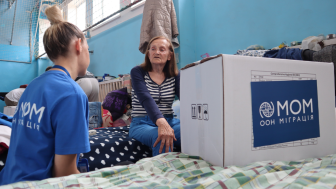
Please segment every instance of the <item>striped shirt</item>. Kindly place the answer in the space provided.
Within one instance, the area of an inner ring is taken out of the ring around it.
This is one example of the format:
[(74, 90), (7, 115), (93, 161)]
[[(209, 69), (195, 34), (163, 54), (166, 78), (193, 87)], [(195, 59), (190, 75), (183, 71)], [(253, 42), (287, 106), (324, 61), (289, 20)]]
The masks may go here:
[(146, 116), (148, 115), (155, 124), (157, 119), (162, 118), (164, 114), (173, 114), (172, 105), (176, 94), (179, 98), (179, 75), (175, 77), (167, 78), (159, 85), (154, 82), (150, 77), (148, 72), (145, 72), (141, 67), (137, 66), (132, 69), (131, 73), (132, 83), (132, 106), (133, 110), (132, 113), (132, 117)]

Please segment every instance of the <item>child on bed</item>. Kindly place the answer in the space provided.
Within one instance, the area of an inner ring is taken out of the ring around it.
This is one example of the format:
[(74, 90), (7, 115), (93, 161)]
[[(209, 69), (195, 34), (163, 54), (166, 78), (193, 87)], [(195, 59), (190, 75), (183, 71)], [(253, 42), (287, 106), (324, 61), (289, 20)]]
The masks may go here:
[(90, 151), (88, 132), (88, 98), (74, 79), (85, 74), (90, 62), (87, 42), (82, 32), (73, 24), (63, 21), (60, 9), (55, 6), (46, 9), (45, 13), (52, 24), (45, 33), (43, 39), (45, 50), (49, 58), (54, 62), (55, 66), (51, 69), (35, 79), (29, 84), (19, 102), (13, 118), (12, 133), (7, 160), (4, 168), (0, 174), (0, 185), (8, 184), (21, 181), (25, 181), (40, 180), (53, 177), (65, 176), (80, 173), (77, 169), (77, 164), (80, 153), (85, 153)]

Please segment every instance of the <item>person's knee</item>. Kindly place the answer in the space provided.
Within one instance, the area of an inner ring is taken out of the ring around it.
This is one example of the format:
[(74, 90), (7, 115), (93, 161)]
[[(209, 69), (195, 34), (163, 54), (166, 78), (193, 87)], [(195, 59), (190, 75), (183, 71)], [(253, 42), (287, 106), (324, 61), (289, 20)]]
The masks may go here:
[(175, 136), (175, 138), (179, 140), (180, 138), (180, 125), (178, 124), (179, 125), (175, 125), (173, 128)]

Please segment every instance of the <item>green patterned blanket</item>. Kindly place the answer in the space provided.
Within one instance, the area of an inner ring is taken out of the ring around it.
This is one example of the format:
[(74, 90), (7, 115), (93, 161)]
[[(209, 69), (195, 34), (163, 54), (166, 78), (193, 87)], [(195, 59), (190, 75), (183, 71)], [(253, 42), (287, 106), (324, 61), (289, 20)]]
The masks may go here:
[(169, 153), (150, 158), (143, 159), (133, 165), (110, 167), (86, 173), (57, 178), (52, 178), (40, 181), (28, 182), (22, 182), (0, 187), (1, 188), (145, 188), (208, 188), (212, 189), (223, 188), (288, 188), (292, 189), (301, 188), (336, 188), (336, 154), (320, 158), (313, 158), (296, 161), (287, 162), (281, 161), (266, 161), (253, 163), (243, 167), (231, 166), (224, 168), (213, 166), (200, 158), (196, 156), (190, 156), (180, 153)]

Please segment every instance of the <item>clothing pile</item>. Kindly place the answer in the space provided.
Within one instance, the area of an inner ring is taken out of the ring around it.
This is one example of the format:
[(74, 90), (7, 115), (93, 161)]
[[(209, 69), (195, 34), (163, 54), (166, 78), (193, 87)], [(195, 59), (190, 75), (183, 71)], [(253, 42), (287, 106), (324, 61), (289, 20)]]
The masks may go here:
[(2, 170), (5, 164), (7, 157), (8, 150), (10, 143), (10, 139), (12, 128), (11, 130), (12, 124), (12, 118), (14, 117), (8, 116), (0, 112), (0, 171)]
[[(334, 62), (334, 73), (336, 79), (336, 34), (330, 34), (326, 36), (322, 35), (316, 36), (311, 36), (306, 38), (301, 42), (294, 41), (290, 44), (293, 46), (287, 46), (285, 42), (282, 43), (278, 46), (268, 50), (259, 50), (262, 46), (258, 45), (254, 45), (249, 47), (245, 50), (238, 50), (235, 55), (258, 57), (274, 58), (287, 59), (299, 60), (321, 62)], [(335, 83), (335, 90), (336, 88), (336, 81)], [(336, 95), (336, 89), (335, 91), (335, 97)]]
[(247, 56), (258, 57), (263, 57), (266, 52), (268, 52), (268, 50), (238, 50), (235, 55)]

